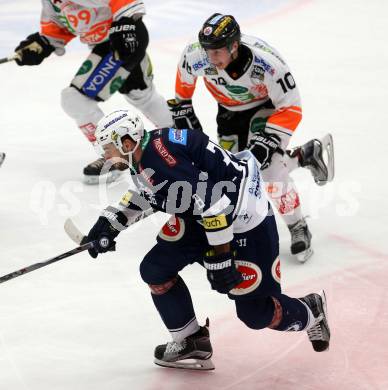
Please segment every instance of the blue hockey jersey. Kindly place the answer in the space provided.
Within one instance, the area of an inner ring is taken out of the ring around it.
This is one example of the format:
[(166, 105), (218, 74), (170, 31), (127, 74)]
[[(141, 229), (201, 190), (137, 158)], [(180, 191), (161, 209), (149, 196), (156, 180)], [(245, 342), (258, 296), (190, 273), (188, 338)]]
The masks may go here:
[(212, 142), (207, 135), (197, 130), (165, 128), (146, 132), (141, 145), (143, 151), (141, 160), (133, 166), (132, 177), (135, 187), (123, 196), (119, 207), (134, 219), (143, 211), (150, 207), (186, 219), (197, 219), (205, 229), (209, 244), (218, 245), (232, 241), (233, 232), (242, 232), (257, 226), (267, 214), (268, 204), (259, 170), (259, 165), (250, 152), (246, 151), (233, 155)]

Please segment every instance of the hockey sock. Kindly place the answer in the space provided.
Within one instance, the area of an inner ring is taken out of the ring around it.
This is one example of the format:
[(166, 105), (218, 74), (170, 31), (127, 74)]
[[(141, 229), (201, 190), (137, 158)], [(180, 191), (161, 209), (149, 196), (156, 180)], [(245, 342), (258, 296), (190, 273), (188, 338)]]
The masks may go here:
[(173, 340), (178, 342), (199, 330), (199, 326), (196, 319), (190, 293), (185, 283), (182, 278), (178, 276), (177, 280), (173, 287), (169, 289), (166, 293), (159, 295), (151, 294), (154, 303), (165, 325), (171, 333)]
[(283, 294), (277, 294), (272, 297), (274, 301), (275, 305), (275, 315), (281, 313), (278, 317), (282, 319), (270, 329), (281, 331), (300, 331), (305, 329), (309, 322), (309, 317), (310, 319), (313, 313), (309, 313), (310, 309), (298, 299), (289, 297)]

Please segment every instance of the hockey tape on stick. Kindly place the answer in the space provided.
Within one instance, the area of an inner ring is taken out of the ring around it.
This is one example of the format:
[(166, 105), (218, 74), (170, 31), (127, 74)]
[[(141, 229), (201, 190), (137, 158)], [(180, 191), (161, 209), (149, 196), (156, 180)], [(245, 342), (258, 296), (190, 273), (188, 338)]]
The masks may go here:
[(21, 57), (17, 54), (15, 54), (13, 55), (8, 57), (2, 58), (0, 60), (0, 64), (1, 64), (13, 61)]
[[(75, 224), (69, 217), (65, 222), (64, 225), (64, 229), (69, 238), (79, 245), (85, 243), (87, 238), (87, 236), (82, 233)], [(129, 226), (130, 226), (142, 220), (155, 213), (157, 211), (151, 208), (142, 212)]]

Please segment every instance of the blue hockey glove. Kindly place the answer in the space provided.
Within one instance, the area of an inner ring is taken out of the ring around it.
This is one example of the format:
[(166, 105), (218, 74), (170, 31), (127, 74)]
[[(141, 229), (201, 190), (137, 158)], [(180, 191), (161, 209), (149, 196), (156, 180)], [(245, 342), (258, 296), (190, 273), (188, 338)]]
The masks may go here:
[(211, 253), (206, 253), (204, 261), (204, 266), (207, 271), (207, 277), (211, 285), (212, 289), (224, 294), (228, 293), (232, 289), (242, 282), (243, 282), (243, 278), (240, 272), (238, 272), (234, 261), (234, 255), (230, 252), (220, 254), (216, 255)]
[(85, 241), (86, 242), (94, 242), (93, 247), (88, 250), (91, 257), (96, 258), (99, 253), (104, 253), (108, 251), (115, 251), (116, 242), (113, 240), (119, 235), (120, 231), (124, 229), (128, 219), (122, 212), (112, 207), (109, 207), (103, 211), (103, 215), (99, 217), (97, 221), (90, 231)]

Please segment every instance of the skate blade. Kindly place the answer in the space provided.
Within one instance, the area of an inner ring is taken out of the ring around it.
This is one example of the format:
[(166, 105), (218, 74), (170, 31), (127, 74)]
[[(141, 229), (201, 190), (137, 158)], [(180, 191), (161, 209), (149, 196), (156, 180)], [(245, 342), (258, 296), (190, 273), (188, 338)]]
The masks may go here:
[(110, 172), (106, 175), (101, 176), (99, 175), (84, 175), (83, 180), (84, 184), (90, 185), (107, 184), (111, 183), (118, 180), (118, 179), (121, 175), (121, 171), (112, 171), (114, 172)]
[(323, 181), (318, 181), (317, 184), (321, 186), (325, 185), (326, 183), (331, 182), (334, 178), (335, 171), (334, 162), (334, 150), (333, 139), (332, 134), (328, 133), (320, 140), (322, 147), (322, 154), (326, 157), (325, 162), (327, 167), (328, 173), (327, 180)]
[(328, 319), (327, 302), (326, 295), (324, 290), (321, 290), (318, 294), (321, 296), (323, 309), (324, 313), (324, 316), (326, 320), (326, 324), (328, 329), (329, 334), (328, 347), (323, 351), (321, 352), (325, 352), (329, 350), (330, 344), (330, 328), (328, 323)]
[(195, 370), (202, 370), (207, 371), (216, 369), (211, 359), (210, 358), (205, 360), (199, 359), (187, 359), (175, 362), (168, 362), (161, 360), (155, 358), (154, 361), (155, 364), (163, 367), (172, 368), (184, 369)]
[(300, 263), (304, 263), (309, 259), (312, 257), (313, 253), (314, 253), (312, 248), (311, 247), (306, 250), (295, 255), (297, 259)]

